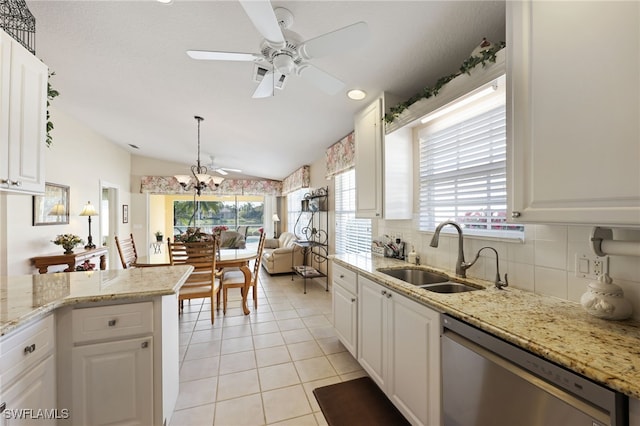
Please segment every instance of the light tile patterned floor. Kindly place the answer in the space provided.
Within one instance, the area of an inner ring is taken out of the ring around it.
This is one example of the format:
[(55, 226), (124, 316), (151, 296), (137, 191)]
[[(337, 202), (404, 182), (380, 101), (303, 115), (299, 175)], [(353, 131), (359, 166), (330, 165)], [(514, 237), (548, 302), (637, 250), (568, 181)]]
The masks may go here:
[(307, 281), (307, 295), (303, 294), (303, 281), (297, 277), (292, 281), (290, 275), (270, 276), (261, 269), (257, 311), (253, 309), (253, 300), (249, 299), (250, 315), (246, 316), (241, 314), (239, 289), (229, 290), (230, 300), (226, 315), (217, 310), (214, 326), (210, 324), (210, 304), (202, 299), (185, 302), (184, 312), (180, 319), (180, 391), (170, 426), (309, 425), (327, 425), (312, 392), (314, 388), (363, 376), (366, 374), (335, 336), (332, 326), (331, 293), (325, 291), (324, 280)]

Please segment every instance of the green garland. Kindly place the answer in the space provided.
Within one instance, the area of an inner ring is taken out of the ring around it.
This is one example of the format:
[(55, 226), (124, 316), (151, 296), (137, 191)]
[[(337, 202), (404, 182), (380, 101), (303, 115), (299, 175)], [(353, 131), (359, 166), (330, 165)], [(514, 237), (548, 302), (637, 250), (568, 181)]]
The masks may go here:
[(47, 121), (46, 126), (46, 143), (47, 147), (50, 147), (52, 143), (52, 137), (50, 133), (54, 128), (53, 124), (50, 120), (50, 113), (49, 111), (50, 103), (55, 97), (59, 96), (59, 92), (53, 88), (50, 82), (51, 77), (55, 75), (55, 72), (50, 72), (48, 76), (47, 91), (47, 108), (46, 117)]
[(496, 62), (496, 53), (505, 47), (505, 42), (500, 42), (488, 49), (482, 51), (476, 56), (472, 56), (465, 60), (460, 67), (458, 72), (447, 76), (442, 77), (438, 80), (433, 88), (425, 87), (421, 92), (417, 93), (404, 102), (390, 108), (390, 112), (384, 115), (384, 119), (386, 123), (390, 123), (406, 109), (416, 102), (422, 99), (427, 99), (437, 95), (441, 89), (445, 85), (455, 78), (463, 74), (470, 74), (472, 69), (481, 64), (485, 66), (487, 62)]

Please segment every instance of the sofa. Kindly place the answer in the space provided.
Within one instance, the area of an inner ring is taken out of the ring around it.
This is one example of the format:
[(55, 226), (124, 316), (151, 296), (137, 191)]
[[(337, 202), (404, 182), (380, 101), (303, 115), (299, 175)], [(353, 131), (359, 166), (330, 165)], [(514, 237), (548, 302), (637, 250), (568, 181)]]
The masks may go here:
[(303, 252), (301, 248), (295, 245), (296, 238), (294, 234), (289, 232), (283, 232), (277, 239), (271, 238), (265, 239), (264, 251), (261, 263), (265, 270), (270, 274), (291, 273), (293, 265), (301, 265), (304, 263)]

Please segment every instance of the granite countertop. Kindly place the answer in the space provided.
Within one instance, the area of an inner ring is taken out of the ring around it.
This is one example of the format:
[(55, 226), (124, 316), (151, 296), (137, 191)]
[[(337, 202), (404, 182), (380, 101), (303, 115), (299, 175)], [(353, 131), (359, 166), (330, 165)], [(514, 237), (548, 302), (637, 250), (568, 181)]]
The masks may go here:
[[(364, 254), (333, 255), (333, 260), (338, 263), (443, 313), (447, 313), (606, 386), (632, 397), (640, 398), (640, 322), (635, 320), (609, 321), (596, 318), (586, 313), (578, 303), (538, 295), (509, 287), (502, 290), (496, 289), (491, 282), (473, 279), (463, 280), (486, 288), (483, 290), (450, 294), (441, 294), (427, 291), (377, 271), (378, 268), (408, 266), (405, 262)], [(422, 265), (424, 268), (440, 272), (444, 271)]]
[(43, 316), (59, 307), (81, 303), (142, 298), (174, 294), (181, 287), (194, 267), (183, 264), (182, 266), (166, 266), (120, 270), (108, 270), (13, 276), (0, 276), (0, 336), (35, 318)]

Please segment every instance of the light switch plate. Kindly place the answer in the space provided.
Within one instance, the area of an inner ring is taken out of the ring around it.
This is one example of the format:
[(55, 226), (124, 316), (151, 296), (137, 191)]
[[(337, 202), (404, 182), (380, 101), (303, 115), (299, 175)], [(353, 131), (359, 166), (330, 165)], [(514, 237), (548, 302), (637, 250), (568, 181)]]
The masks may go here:
[(593, 254), (582, 254), (576, 253), (575, 258), (575, 276), (580, 278), (591, 279), (598, 279), (598, 277), (608, 272), (608, 256), (600, 257)]

